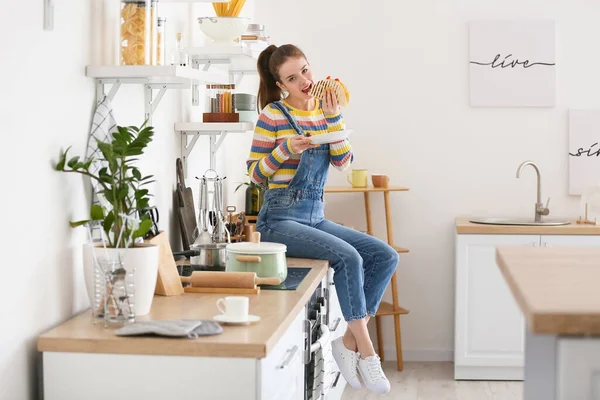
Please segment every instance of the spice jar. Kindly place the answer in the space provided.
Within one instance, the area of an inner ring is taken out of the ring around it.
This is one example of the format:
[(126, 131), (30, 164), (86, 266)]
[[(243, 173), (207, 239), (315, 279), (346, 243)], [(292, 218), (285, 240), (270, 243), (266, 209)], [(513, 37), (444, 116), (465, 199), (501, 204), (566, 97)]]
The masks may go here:
[(120, 29), (120, 43), (121, 65), (156, 65), (156, 59), (157, 53), (156, 48), (157, 38), (157, 0), (121, 0), (120, 18), (121, 22)]

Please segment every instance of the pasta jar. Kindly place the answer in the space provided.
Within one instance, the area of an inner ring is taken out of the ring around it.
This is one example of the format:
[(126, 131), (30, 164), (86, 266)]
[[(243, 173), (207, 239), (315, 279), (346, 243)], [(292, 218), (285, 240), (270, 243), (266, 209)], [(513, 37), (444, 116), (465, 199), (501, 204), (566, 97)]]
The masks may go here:
[(157, 42), (156, 46), (157, 52), (157, 65), (166, 65), (166, 40), (165, 36), (166, 28), (165, 24), (166, 24), (166, 17), (158, 17), (157, 34)]
[(157, 0), (121, 0), (120, 21), (120, 43), (121, 65), (156, 65), (157, 59), (157, 52), (156, 48), (157, 38)]

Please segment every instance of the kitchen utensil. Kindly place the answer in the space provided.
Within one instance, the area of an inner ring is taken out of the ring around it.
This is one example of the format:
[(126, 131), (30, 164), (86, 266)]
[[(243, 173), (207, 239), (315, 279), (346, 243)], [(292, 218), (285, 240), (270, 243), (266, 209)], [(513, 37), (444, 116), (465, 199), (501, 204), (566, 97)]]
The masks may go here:
[(285, 253), (287, 248), (284, 244), (265, 242), (260, 242), (260, 232), (254, 232), (251, 238), (252, 242), (244, 242), (228, 244), (226, 248), (227, 252), (227, 258), (226, 271), (231, 272), (256, 272), (258, 277), (279, 277), (281, 282), (285, 281), (287, 274), (287, 266)]
[(194, 241), (194, 236), (197, 229), (197, 223), (192, 189), (185, 186), (185, 180), (182, 161), (179, 157), (176, 161), (176, 167), (178, 182), (176, 191), (179, 204), (178, 215), (182, 240), (183, 248), (187, 250)]
[(207, 214), (208, 212), (207, 208), (208, 204), (208, 190), (207, 181), (205, 177), (200, 179), (199, 195), (200, 199), (198, 219), (198, 226), (199, 233), (194, 242), (193, 241), (194, 245), (203, 245), (212, 243), (211, 236), (208, 232), (208, 224), (207, 220), (208, 216)]
[(256, 288), (257, 285), (277, 285), (281, 283), (280, 279), (277, 277), (259, 278), (254, 272), (222, 272), (196, 271), (187, 277), (180, 277), (181, 282), (191, 283), (192, 287), (210, 287), (233, 288)]
[(193, 244), (190, 249), (195, 253), (189, 254), (191, 264), (216, 268), (221, 270), (225, 270), (227, 257), (227, 253), (226, 249), (227, 243), (214, 243), (210, 242), (205, 244)]
[(229, 215), (229, 220), (226, 226), (231, 235), (236, 235), (236, 223), (233, 222), (233, 214), (236, 210), (236, 206), (227, 206), (226, 212), (227, 211)]

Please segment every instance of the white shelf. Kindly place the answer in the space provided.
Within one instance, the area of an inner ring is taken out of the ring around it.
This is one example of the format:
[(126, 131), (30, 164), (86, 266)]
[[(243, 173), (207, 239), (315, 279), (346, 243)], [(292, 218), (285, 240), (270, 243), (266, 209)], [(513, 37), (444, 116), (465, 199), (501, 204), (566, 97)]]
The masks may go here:
[(201, 64), (207, 65), (207, 63), (218, 64), (229, 64), (230, 69), (238, 72), (257, 73), (256, 64), (260, 51), (251, 49), (247, 47), (239, 45), (208, 45), (201, 47), (190, 47), (186, 49), (189, 55), (192, 60), (199, 60)]
[(187, 67), (175, 66), (157, 66), (134, 65), (130, 66), (86, 66), (86, 76), (107, 81), (107, 83), (112, 83), (119, 81), (118, 83), (137, 83), (157, 85), (167, 84), (168, 85), (186, 85), (205, 83), (217, 83), (226, 82), (225, 77), (221, 74), (216, 74)]
[(209, 135), (224, 132), (243, 132), (252, 131), (254, 128), (254, 123), (250, 122), (226, 123), (212, 123), (190, 122), (184, 122), (180, 123), (175, 123), (175, 131), (180, 132), (185, 132), (203, 134)]

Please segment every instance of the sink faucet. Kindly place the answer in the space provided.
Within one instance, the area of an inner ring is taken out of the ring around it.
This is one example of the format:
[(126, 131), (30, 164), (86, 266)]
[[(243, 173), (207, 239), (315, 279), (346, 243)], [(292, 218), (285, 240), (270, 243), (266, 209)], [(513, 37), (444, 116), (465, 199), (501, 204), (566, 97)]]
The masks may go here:
[(550, 199), (549, 197), (545, 207), (543, 204), (541, 198), (541, 177), (539, 167), (532, 161), (526, 161), (521, 163), (517, 170), (516, 177), (520, 179), (520, 174), (523, 168), (530, 164), (536, 171), (537, 177), (537, 200), (535, 206), (535, 222), (541, 222), (541, 216), (544, 215), (544, 216), (548, 215), (550, 211), (548, 206)]

